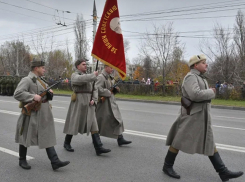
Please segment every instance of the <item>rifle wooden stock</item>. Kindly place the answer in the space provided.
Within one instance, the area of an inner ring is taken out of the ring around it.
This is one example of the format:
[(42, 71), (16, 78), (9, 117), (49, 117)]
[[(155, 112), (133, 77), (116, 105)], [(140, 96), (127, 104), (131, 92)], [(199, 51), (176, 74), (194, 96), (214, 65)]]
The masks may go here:
[[(114, 90), (118, 90), (113, 86), (110, 90), (111, 94), (115, 94), (114, 95), (117, 93), (119, 93)], [(103, 103), (106, 99), (107, 98), (103, 96), (101, 97), (100, 98), (100, 102)]]
[(41, 102), (33, 101), (32, 102), (25, 105), (22, 110), (22, 113), (29, 116), (31, 115), (31, 111), (38, 111), (39, 110), (41, 106)]
[[(38, 111), (40, 109), (41, 105), (42, 102), (33, 101), (29, 103), (28, 103), (25, 105), (24, 106), (22, 109), (22, 113), (26, 115), (30, 116), (32, 110), (34, 111)], [(62, 81), (59, 81), (57, 82), (46, 89), (41, 93), (40, 92), (39, 96), (44, 97), (46, 94), (47, 96), (47, 94), (51, 88), (60, 83)]]
[(106, 97), (102, 97), (104, 96), (100, 97), (100, 102), (103, 103), (104, 103), (104, 102), (106, 99)]

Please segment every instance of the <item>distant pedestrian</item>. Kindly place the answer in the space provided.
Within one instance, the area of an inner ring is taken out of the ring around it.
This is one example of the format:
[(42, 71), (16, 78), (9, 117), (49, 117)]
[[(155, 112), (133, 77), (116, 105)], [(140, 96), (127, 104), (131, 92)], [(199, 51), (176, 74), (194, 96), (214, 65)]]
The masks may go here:
[(148, 78), (146, 82), (146, 85), (150, 85), (151, 83), (150, 78)]

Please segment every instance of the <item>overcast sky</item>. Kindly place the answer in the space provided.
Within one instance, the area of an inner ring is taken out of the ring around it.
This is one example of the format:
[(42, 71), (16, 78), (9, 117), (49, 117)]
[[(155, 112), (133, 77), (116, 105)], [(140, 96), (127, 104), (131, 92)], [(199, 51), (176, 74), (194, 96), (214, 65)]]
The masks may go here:
[[(130, 44), (130, 49), (127, 56), (131, 60), (138, 56), (139, 51), (140, 33), (151, 32), (153, 24), (160, 26), (173, 21), (174, 32), (179, 32), (180, 40), (186, 47), (184, 56), (187, 61), (193, 55), (200, 53), (199, 44), (203, 36), (207, 37), (212, 41), (211, 35), (214, 25), (218, 23), (226, 28), (233, 28), (235, 21), (235, 17), (239, 9), (245, 12), (245, 0), (205, 0), (207, 1), (199, 0), (134, 0), (118, 0), (118, 6), (121, 19), (121, 25), (124, 38), (129, 40)], [(30, 0), (0, 0), (0, 45), (7, 41), (11, 41), (20, 38), (25, 40), (26, 44), (32, 45), (32, 36), (36, 37), (35, 35), (40, 31), (44, 32), (44, 30), (48, 31), (50, 35), (54, 35), (54, 38), (60, 48), (66, 48), (65, 43), (67, 39), (72, 53), (74, 49), (74, 34), (72, 24), (75, 20), (77, 14), (83, 14), (85, 20), (87, 20), (87, 37), (92, 41), (92, 22), (93, 0)], [(96, 0), (97, 14), (100, 18), (104, 9), (105, 0)], [(59, 22), (68, 25), (67, 27), (55, 24)], [(140, 15), (140, 13), (147, 13), (148, 15)], [(90, 53), (92, 49), (92, 42), (91, 44)], [(71, 13), (67, 13), (64, 11), (70, 11)], [(127, 15), (132, 15), (129, 19)]]

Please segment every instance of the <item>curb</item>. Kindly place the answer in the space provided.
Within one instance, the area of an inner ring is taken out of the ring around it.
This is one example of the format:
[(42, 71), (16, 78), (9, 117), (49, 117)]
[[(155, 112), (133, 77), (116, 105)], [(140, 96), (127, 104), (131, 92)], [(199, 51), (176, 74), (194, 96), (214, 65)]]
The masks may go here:
[[(175, 102), (161, 101), (140, 100), (134, 99), (128, 99), (116, 98), (117, 100), (124, 101), (134, 102), (149, 103), (161, 104), (172, 105), (179, 105), (180, 107), (180, 103), (179, 102)], [(211, 108), (222, 109), (234, 110), (238, 110), (245, 111), (245, 108), (241, 107), (229, 106), (213, 105), (211, 105)], [(61, 96), (65, 96), (70, 97), (70, 95), (62, 94), (56, 94), (54, 95)]]

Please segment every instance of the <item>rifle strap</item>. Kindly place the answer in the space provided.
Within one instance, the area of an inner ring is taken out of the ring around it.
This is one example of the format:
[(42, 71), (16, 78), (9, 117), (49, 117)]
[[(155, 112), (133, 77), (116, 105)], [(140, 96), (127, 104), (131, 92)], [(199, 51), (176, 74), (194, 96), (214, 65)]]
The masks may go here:
[(47, 89), (46, 84), (38, 77), (37, 79), (43, 87), (45, 89)]

